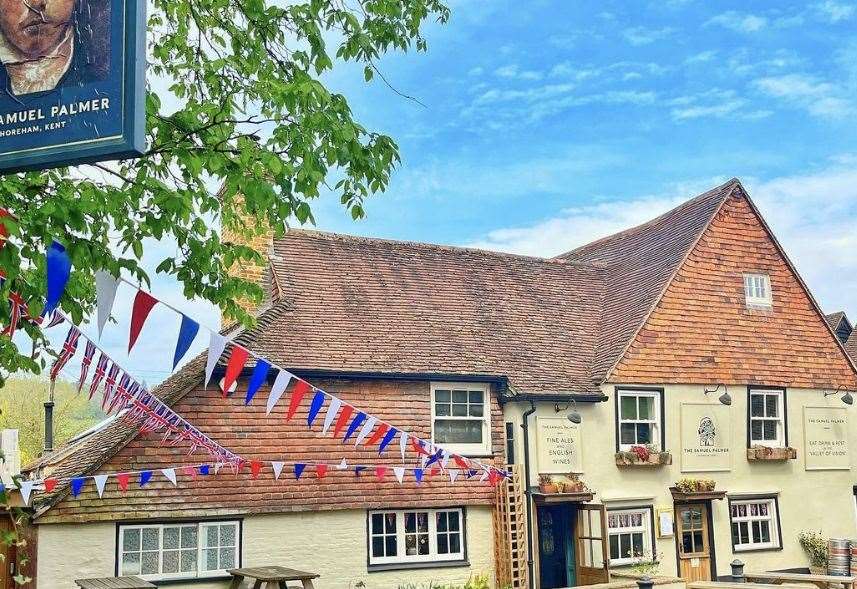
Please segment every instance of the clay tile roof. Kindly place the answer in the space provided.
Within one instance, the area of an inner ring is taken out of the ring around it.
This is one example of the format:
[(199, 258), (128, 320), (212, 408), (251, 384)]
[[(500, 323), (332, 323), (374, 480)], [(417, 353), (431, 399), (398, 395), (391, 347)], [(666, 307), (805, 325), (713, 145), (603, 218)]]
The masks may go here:
[(846, 351), (853, 361), (857, 364), (857, 328), (851, 334), (848, 340), (844, 345)]
[(656, 304), (678, 268), (698, 240), (725, 200), (736, 190), (743, 190), (736, 178), (707, 192), (644, 224), (588, 244), (560, 256), (561, 259), (601, 264), (605, 266), (605, 292), (610, 293), (605, 298), (602, 318), (598, 328), (599, 338), (592, 370), (592, 379), (599, 382), (605, 380)]
[(844, 311), (838, 311), (824, 316), (828, 324), (833, 331), (836, 331), (840, 323), (845, 316)]

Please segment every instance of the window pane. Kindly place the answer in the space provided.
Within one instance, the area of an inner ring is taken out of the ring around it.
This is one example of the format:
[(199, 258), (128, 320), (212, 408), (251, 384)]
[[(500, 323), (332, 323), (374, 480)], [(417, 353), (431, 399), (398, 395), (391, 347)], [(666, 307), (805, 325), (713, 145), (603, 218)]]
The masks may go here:
[(197, 547), (197, 529), (195, 525), (191, 527), (183, 527), (181, 530), (181, 544), (183, 548)]
[(614, 560), (620, 558), (619, 549), (619, 535), (612, 535), (609, 537), (610, 553), (610, 558)]
[(638, 557), (643, 557), (644, 553), (643, 533), (635, 533), (631, 535), (632, 539), (632, 544), (633, 556)]
[(428, 532), (428, 512), (417, 512), (417, 531), (423, 533)]
[(639, 406), (638, 419), (645, 420), (654, 419), (654, 398), (650, 397), (639, 397)]
[(652, 443), (652, 424), (637, 424), (637, 438), (636, 442), (639, 444), (648, 444)]
[(700, 552), (703, 551), (704, 547), (702, 531), (693, 532), (693, 539), (696, 552)]
[(751, 416), (756, 417), (764, 417), (764, 396), (760, 394), (751, 394)]
[(179, 548), (179, 527), (165, 527), (163, 530), (163, 549), (175, 549)]
[(380, 536), (376, 536), (372, 538), (372, 557), (384, 557), (384, 538)]
[(484, 414), (484, 406), (481, 404), (471, 404), (469, 407), (470, 416), (475, 417), (482, 417)]
[(620, 442), (623, 444), (636, 444), (636, 429), (634, 424), (621, 424), (620, 429)]
[(620, 553), (623, 558), (629, 558), (632, 556), (631, 549), (631, 540), (629, 534), (622, 534), (619, 536), (620, 540)]
[(218, 551), (215, 547), (210, 549), (203, 549), (203, 564), (204, 570), (210, 571), (218, 569)]
[(769, 441), (775, 441), (777, 438), (777, 422), (769, 420), (764, 422), (764, 440)]
[(435, 390), (435, 398), (436, 402), (441, 403), (450, 403), (450, 391), (446, 390)]
[(457, 554), (462, 553), (461, 544), (461, 537), (459, 533), (449, 534), (450, 553)]
[(731, 528), (732, 526), (732, 541), (734, 545), (737, 545), (741, 543), (739, 534), (738, 525), (737, 523), (733, 522)]
[(220, 546), (236, 546), (236, 538), (237, 526), (229, 524), (231, 525), (224, 525), (220, 526)]
[(141, 574), (148, 575), (160, 573), (159, 566), (159, 552), (142, 552), (141, 569)]
[(395, 513), (388, 513), (385, 517), (385, 526), (387, 534), (395, 534), (396, 531), (397, 517)]
[(465, 443), (482, 444), (482, 420), (451, 420), (437, 419), (435, 422), (435, 433), (434, 431), (435, 442), (440, 444), (449, 443)]
[(465, 404), (452, 404), (452, 415), (456, 417), (468, 417), (468, 406)]
[(379, 534), (383, 533), (383, 522), (384, 518), (383, 514), (372, 514), (371, 519), (372, 524), (371, 526), (372, 534)]
[(437, 539), (438, 551), (439, 554), (449, 554), (448, 536), (445, 534), (440, 534)]
[(449, 530), (452, 531), (459, 531), (459, 512), (449, 512), (448, 514)]
[(123, 533), (123, 551), (136, 551), (140, 549), (141, 533), (140, 529), (125, 529)]
[(778, 395), (774, 394), (766, 395), (766, 413), (767, 417), (778, 417), (778, 409), (779, 405), (778, 400)]
[(218, 526), (207, 526), (205, 529), (205, 542), (204, 546), (214, 547), (218, 546)]
[(468, 395), (467, 391), (459, 390), (453, 390), (452, 393), (452, 402), (455, 403), (466, 404), (468, 399)]
[(689, 554), (694, 552), (692, 534), (687, 532), (682, 534), (682, 553)]
[(442, 404), (435, 404), (435, 414), (438, 416), (449, 416), (451, 413), (451, 406), (447, 402)]
[(166, 574), (179, 572), (179, 551), (165, 551), (163, 555), (163, 568), (162, 572)]
[(197, 568), (197, 554), (196, 550), (182, 550), (181, 555), (181, 572), (196, 572)]
[(420, 534), (419, 539), (419, 555), (429, 555), (429, 547), (428, 536)]
[(416, 514), (412, 512), (410, 513), (405, 513), (405, 533), (412, 533), (416, 531)]
[(771, 541), (770, 526), (769, 521), (761, 521), (760, 532), (761, 542), (765, 543), (769, 543)]
[(123, 575), (137, 575), (141, 574), (140, 569), (140, 553), (127, 553), (123, 554), (122, 563), (122, 571)]
[(637, 402), (636, 397), (630, 396), (622, 396), (620, 399), (620, 415), (622, 420), (630, 419), (632, 420), (637, 419)]
[(220, 548), (220, 569), (225, 570), (225, 569), (234, 568), (235, 565), (234, 558), (235, 555), (233, 546), (226, 548)]
[(763, 421), (759, 420), (752, 420), (751, 423), (751, 439), (755, 441), (763, 441)]
[(395, 536), (388, 536), (386, 539), (386, 556), (397, 556), (397, 541)]
[(438, 532), (446, 532), (448, 527), (447, 524), (447, 513), (443, 512), (439, 512), (436, 516), (437, 521), (436, 524)]
[(469, 402), (472, 404), (483, 404), (483, 391), (469, 391)]

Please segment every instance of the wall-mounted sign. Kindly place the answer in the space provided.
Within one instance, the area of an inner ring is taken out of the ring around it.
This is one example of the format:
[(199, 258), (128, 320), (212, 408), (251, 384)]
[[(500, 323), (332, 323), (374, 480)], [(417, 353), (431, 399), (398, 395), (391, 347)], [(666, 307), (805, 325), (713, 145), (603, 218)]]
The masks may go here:
[(145, 137), (145, 0), (0, 0), (0, 155), (0, 174), (136, 156), (143, 152)]
[(545, 474), (582, 473), (582, 462), (581, 425), (572, 423), (565, 417), (536, 417), (537, 429), (538, 473)]
[(657, 508), (657, 522), (658, 538), (666, 538), (674, 536), (674, 512), (672, 508)]
[(847, 410), (843, 407), (804, 407), (805, 470), (848, 470), (850, 466), (848, 443)]
[(680, 422), (681, 438), (681, 472), (703, 472), (730, 471), (732, 466), (731, 443), (731, 428), (730, 407), (719, 404), (690, 404), (681, 404)]

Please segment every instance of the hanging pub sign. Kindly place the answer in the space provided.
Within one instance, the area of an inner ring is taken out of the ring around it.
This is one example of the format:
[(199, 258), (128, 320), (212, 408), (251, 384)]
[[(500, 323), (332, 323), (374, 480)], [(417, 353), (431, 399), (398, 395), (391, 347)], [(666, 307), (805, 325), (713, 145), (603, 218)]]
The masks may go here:
[(847, 412), (844, 407), (804, 407), (805, 460), (805, 470), (850, 470), (850, 461), (848, 443)]
[(731, 447), (731, 424), (729, 407), (724, 405), (687, 403), (681, 405), (680, 421), (681, 431), (681, 472), (705, 472), (730, 471), (732, 466)]
[(0, 0), (0, 174), (139, 156), (143, 152), (145, 137), (145, 0)]
[(556, 474), (583, 473), (582, 462), (581, 425), (572, 423), (566, 417), (541, 417), (537, 418), (537, 428), (538, 474)]

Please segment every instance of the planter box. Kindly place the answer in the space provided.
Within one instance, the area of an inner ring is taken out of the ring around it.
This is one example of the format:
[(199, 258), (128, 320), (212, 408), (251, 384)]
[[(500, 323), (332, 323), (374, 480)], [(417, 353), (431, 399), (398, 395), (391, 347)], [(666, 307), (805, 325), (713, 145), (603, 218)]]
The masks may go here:
[(642, 461), (636, 456), (630, 457), (628, 453), (620, 452), (615, 454), (615, 462), (618, 467), (626, 467), (655, 468), (672, 464), (672, 456), (669, 452), (653, 453), (650, 454), (647, 461)]
[(725, 498), (727, 492), (724, 490), (700, 491), (696, 491), (688, 493), (684, 493), (675, 487), (670, 487), (670, 491), (673, 497), (674, 501), (683, 502), (717, 500), (721, 500)]
[(788, 447), (782, 448), (775, 448), (756, 446), (747, 449), (747, 459), (750, 461), (778, 461), (793, 460), (797, 458), (797, 449)]

